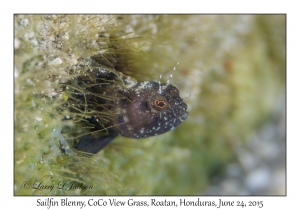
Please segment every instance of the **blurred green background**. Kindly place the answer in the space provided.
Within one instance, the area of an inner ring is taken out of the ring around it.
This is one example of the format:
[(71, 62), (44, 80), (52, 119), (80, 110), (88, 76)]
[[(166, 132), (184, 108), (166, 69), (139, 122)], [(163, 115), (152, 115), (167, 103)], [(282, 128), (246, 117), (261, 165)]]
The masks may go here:
[[(15, 195), (285, 195), (286, 133), (285, 102), (286, 92), (286, 15), (15, 15), (14, 22), (14, 66), (15, 84), (14, 111), (14, 181)], [(112, 144), (98, 154), (89, 158), (80, 156), (76, 153), (64, 154), (59, 147), (63, 144), (67, 145), (66, 137), (76, 129), (76, 123), (71, 121), (65, 122), (61, 121), (68, 111), (61, 112), (57, 107), (62, 106), (67, 97), (59, 90), (59, 84), (75, 76), (66, 71), (74, 65), (85, 64), (86, 60), (95, 55), (108, 56), (117, 56), (124, 65), (123, 72), (139, 80), (158, 80), (161, 73), (163, 83), (173, 74), (172, 83), (178, 87), (188, 106), (189, 118), (173, 131), (156, 137), (138, 140), (121, 137), (116, 138)], [(81, 187), (69, 189), (72, 183)], [(55, 186), (51, 190), (45, 186)]]

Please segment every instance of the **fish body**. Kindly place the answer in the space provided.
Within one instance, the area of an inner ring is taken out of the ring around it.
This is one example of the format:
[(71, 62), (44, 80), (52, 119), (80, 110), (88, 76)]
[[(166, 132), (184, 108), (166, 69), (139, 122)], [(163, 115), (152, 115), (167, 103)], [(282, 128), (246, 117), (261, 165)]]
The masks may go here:
[[(75, 149), (94, 154), (98, 152), (111, 142), (115, 137), (119, 135), (131, 138), (145, 138), (158, 135), (175, 129), (183, 121), (188, 118), (187, 106), (179, 94), (179, 90), (171, 84), (162, 84), (152, 81), (148, 81), (138, 82), (132, 78), (119, 73), (118, 75), (110, 71), (100, 69), (95, 71), (93, 78), (97, 79), (92, 80), (85, 78), (81, 78), (81, 83), (94, 85), (85, 85), (87, 105), (89, 110), (95, 110), (99, 112), (107, 111), (112, 114), (108, 116), (99, 118), (96, 114), (89, 119), (90, 124), (94, 125), (94, 130), (106, 130), (108, 134), (94, 138), (89, 136), (82, 136), (79, 143)], [(103, 95), (95, 97), (95, 93)], [(119, 79), (122, 83), (116, 82)]]

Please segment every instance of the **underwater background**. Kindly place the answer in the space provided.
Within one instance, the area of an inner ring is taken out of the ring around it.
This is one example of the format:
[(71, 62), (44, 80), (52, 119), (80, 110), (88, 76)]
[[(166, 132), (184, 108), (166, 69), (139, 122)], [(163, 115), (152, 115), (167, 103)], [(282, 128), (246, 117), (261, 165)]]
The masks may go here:
[[(286, 15), (14, 15), (14, 195), (285, 195), (286, 163)], [(188, 105), (189, 118), (176, 129), (165, 134), (145, 139), (130, 139), (119, 136), (106, 148), (95, 156), (86, 157), (72, 151), (68, 146), (72, 144), (69, 137), (83, 129), (76, 120), (62, 121), (69, 113), (64, 107), (70, 96), (62, 89), (60, 84), (87, 73), (91, 56), (97, 56), (104, 60), (116, 59), (118, 64), (115, 69), (140, 81), (158, 81), (161, 74), (163, 83), (173, 74), (172, 83), (179, 88), (181, 96)], [(70, 71), (74, 66), (86, 66), (83, 71)], [(66, 148), (71, 152), (63, 152), (62, 147)], [(52, 190), (46, 186), (55, 186)]]

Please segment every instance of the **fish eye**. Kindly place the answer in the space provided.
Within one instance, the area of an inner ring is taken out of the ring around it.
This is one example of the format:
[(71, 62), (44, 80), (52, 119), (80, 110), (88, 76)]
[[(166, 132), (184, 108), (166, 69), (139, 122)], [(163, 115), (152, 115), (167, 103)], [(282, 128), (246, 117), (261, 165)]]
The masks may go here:
[(165, 108), (167, 106), (167, 102), (164, 100), (160, 99), (156, 99), (154, 102), (155, 107), (161, 109)]
[(161, 111), (167, 108), (168, 106), (168, 102), (165, 96), (158, 94), (154, 94), (156, 95), (153, 95), (150, 99), (148, 103), (148, 107), (153, 111)]

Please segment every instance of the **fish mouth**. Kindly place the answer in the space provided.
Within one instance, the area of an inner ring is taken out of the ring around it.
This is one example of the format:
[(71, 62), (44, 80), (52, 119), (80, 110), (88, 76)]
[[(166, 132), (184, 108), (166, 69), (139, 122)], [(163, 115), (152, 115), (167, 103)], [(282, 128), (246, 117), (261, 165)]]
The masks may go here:
[(182, 121), (187, 119), (189, 116), (188, 112), (186, 112), (180, 117)]
[(181, 106), (183, 107), (182, 110), (181, 116), (180, 119), (182, 121), (186, 120), (189, 116), (189, 113), (186, 111), (187, 109), (188, 108), (186, 103), (182, 101)]

